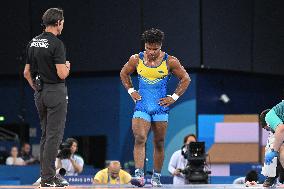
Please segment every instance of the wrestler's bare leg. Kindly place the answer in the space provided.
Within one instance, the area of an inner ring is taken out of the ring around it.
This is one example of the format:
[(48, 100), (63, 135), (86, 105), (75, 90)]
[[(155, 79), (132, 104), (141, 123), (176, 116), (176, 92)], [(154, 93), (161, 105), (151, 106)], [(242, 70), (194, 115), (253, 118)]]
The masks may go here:
[(146, 120), (139, 118), (133, 118), (132, 121), (132, 128), (135, 140), (134, 149), (133, 153), (134, 153), (135, 168), (138, 169), (142, 169), (144, 168), (145, 152), (145, 145), (147, 140), (147, 136), (149, 132), (151, 124), (151, 123), (146, 121)]
[(164, 122), (152, 122), (152, 125), (151, 125), (153, 133), (154, 153), (154, 169), (155, 171), (160, 173), (163, 165), (164, 157), (164, 142), (166, 133), (167, 125), (168, 127), (168, 122), (162, 121)]

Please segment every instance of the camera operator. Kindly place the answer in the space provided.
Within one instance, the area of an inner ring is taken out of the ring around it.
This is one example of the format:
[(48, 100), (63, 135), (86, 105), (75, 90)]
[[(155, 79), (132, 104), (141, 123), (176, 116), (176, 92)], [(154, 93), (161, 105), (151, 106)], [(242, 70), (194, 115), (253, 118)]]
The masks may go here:
[[(184, 175), (183, 175), (181, 171), (185, 168), (188, 162), (187, 160), (182, 153), (182, 151), (181, 149), (177, 151), (172, 154), (168, 167), (168, 171), (174, 176), (173, 180), (173, 184), (176, 185), (182, 185), (186, 184), (186, 180)], [(192, 142), (196, 142), (197, 140), (195, 135), (194, 134), (190, 134), (184, 137), (184, 147)]]
[(65, 175), (68, 176), (76, 176), (83, 171), (84, 161), (79, 155), (75, 154), (77, 152), (78, 148), (78, 142), (76, 139), (72, 138), (68, 138), (67, 140), (60, 145), (60, 151), (57, 156), (56, 161), (56, 170), (62, 169), (62, 168), (66, 171)]

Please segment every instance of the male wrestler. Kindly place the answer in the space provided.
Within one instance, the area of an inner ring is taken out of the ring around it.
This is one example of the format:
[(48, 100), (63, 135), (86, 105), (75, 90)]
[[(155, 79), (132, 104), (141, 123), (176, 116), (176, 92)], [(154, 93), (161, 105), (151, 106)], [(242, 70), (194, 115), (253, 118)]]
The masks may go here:
[[(144, 176), (145, 145), (150, 127), (154, 135), (154, 154), (154, 167), (151, 182), (153, 186), (161, 187), (160, 174), (164, 158), (164, 142), (168, 121), (169, 106), (175, 102), (186, 90), (190, 82), (190, 77), (177, 58), (169, 55), (161, 50), (164, 34), (161, 30), (153, 28), (145, 31), (141, 36), (145, 43), (145, 51), (131, 56), (128, 62), (125, 64), (120, 73), (121, 80), (124, 86), (132, 98), (136, 103), (132, 123), (132, 128), (135, 140), (134, 150), (135, 172), (135, 176), (131, 182), (133, 185), (141, 187), (145, 185)], [(178, 86), (172, 95), (167, 95), (167, 83), (171, 74), (175, 75), (179, 80)], [(139, 91), (135, 90), (133, 87), (130, 75), (135, 71), (137, 71), (139, 80)]]

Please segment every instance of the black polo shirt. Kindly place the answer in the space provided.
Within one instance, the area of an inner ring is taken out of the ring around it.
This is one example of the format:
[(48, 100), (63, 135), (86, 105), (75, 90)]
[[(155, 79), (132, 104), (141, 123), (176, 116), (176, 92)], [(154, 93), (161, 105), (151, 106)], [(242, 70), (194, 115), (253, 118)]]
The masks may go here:
[(27, 55), (26, 64), (30, 64), (30, 69), (33, 79), (38, 72), (43, 82), (52, 84), (55, 83), (62, 83), (66, 81), (61, 79), (57, 76), (57, 70), (55, 64), (66, 64), (66, 54), (64, 45), (62, 41), (56, 37), (53, 33), (48, 32), (44, 32), (38, 36), (34, 37), (29, 43), (27, 47)]

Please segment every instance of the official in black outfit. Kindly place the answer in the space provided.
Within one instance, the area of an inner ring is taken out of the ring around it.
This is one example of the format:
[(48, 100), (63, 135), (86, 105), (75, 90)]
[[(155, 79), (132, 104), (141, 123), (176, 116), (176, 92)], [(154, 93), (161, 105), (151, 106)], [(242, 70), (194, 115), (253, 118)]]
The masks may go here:
[(34, 97), (40, 120), (42, 134), (40, 144), (40, 153), (41, 187), (62, 187), (69, 184), (56, 175), (55, 168), (55, 160), (57, 155), (57, 151), (63, 137), (67, 111), (67, 100), (68, 102), (67, 89), (65, 83), (65, 78), (69, 75), (70, 67), (70, 63), (66, 60), (64, 43), (56, 37), (61, 34), (64, 23), (63, 10), (56, 8), (50, 8), (43, 14), (42, 19), (45, 29), (43, 33), (33, 38), (29, 43), (27, 47), (27, 59), (24, 72), (24, 76), (35, 91)]

